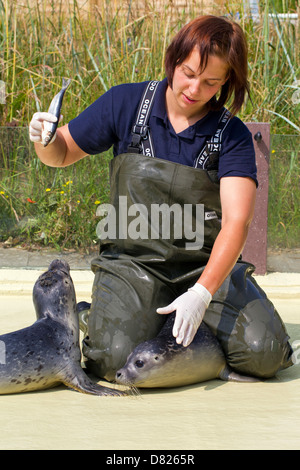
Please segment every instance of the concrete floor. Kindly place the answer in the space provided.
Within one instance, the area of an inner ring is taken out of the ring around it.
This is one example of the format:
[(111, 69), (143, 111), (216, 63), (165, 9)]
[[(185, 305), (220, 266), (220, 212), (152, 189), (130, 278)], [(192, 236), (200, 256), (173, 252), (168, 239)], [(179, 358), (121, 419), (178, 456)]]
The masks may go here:
[[(187, 387), (164, 390), (141, 390), (140, 396), (120, 397), (95, 397), (81, 394), (61, 386), (47, 391), (0, 396), (0, 449), (93, 449), (116, 450), (184, 450), (219, 449), (300, 449), (300, 366), (296, 364), (270, 380), (260, 383), (247, 384), (229, 383), (216, 380)], [(0, 334), (31, 325), (35, 320), (31, 291), (41, 270), (27, 269), (0, 269)], [(286, 324), (292, 343), (300, 340), (300, 273), (273, 273), (266, 276), (257, 276), (257, 280), (272, 301)], [(94, 274), (85, 270), (72, 271), (78, 301), (89, 300)]]

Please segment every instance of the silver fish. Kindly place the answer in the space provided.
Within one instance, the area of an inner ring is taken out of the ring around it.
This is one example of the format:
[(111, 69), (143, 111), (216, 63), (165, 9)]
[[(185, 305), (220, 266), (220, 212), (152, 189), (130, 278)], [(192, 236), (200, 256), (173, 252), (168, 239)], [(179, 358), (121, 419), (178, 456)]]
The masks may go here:
[(48, 112), (55, 115), (57, 117), (57, 121), (53, 123), (48, 121), (44, 121), (43, 127), (42, 138), (42, 142), (45, 148), (49, 144), (55, 133), (58, 125), (64, 94), (70, 83), (71, 79), (66, 80), (64, 77), (62, 83), (62, 88), (59, 93), (54, 96), (49, 107)]

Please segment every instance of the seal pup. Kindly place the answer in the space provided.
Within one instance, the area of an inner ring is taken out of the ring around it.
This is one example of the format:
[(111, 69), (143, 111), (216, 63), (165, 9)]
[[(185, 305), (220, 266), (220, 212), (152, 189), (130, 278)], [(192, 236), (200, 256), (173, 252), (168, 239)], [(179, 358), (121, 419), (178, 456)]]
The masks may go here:
[(31, 326), (0, 336), (1, 351), (0, 370), (0, 394), (12, 394), (47, 389), (62, 384), (83, 393), (95, 395), (117, 396), (124, 395), (124, 392), (93, 383), (85, 373), (80, 364), (81, 354), (79, 343), (79, 328), (78, 315), (76, 311), (76, 295), (68, 263), (62, 260), (53, 260), (48, 270), (39, 277), (33, 288), (33, 302), (35, 307), (37, 319)]
[(177, 344), (172, 332), (175, 315), (173, 312), (167, 319), (159, 334), (154, 338), (138, 345), (128, 357), (125, 365), (116, 372), (116, 382), (140, 388), (178, 387), (202, 382), (218, 378), (225, 381), (250, 382), (258, 382), (256, 378), (241, 375), (231, 370), (227, 363), (220, 344), (209, 328), (202, 322), (191, 344), (187, 347)]

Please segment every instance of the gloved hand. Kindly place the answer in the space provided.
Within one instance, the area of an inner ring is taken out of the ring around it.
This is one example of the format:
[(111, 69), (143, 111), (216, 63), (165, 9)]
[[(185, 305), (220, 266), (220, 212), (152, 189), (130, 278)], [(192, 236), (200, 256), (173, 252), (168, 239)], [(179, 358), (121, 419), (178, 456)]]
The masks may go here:
[(169, 314), (176, 310), (176, 314), (173, 329), (173, 336), (176, 337), (176, 342), (186, 347), (191, 343), (201, 323), (207, 308), (212, 298), (210, 292), (203, 286), (199, 283), (197, 283), (186, 292), (175, 299), (172, 303), (165, 307), (156, 309), (158, 314)]
[[(53, 123), (57, 121), (57, 117), (53, 114), (46, 112), (36, 112), (33, 116), (29, 126), (29, 136), (31, 141), (36, 142), (42, 142), (42, 134), (44, 127), (44, 122), (53, 122)], [(56, 137), (56, 132), (55, 132), (49, 144), (53, 143)]]

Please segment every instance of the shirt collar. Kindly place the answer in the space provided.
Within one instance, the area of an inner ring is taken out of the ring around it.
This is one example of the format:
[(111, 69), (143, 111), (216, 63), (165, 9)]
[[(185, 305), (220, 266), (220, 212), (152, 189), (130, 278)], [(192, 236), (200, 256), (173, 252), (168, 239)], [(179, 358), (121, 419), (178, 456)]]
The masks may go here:
[[(221, 111), (211, 111), (204, 117), (197, 122), (180, 133), (181, 137), (191, 138), (191, 139), (195, 137), (195, 135), (200, 136), (207, 136), (214, 135), (218, 121), (224, 109), (223, 107)], [(157, 88), (156, 95), (154, 101), (151, 115), (163, 120), (166, 126), (168, 119), (166, 108), (165, 97), (168, 84), (167, 78), (164, 78), (159, 84)]]

